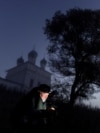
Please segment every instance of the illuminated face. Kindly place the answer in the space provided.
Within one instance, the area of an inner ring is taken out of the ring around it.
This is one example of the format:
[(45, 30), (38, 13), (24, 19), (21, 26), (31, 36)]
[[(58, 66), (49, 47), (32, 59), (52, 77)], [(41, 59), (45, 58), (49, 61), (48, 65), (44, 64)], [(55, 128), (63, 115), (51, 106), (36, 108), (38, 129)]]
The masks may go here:
[(49, 92), (44, 92), (40, 91), (40, 96), (43, 101), (45, 101), (48, 97), (49, 96)]

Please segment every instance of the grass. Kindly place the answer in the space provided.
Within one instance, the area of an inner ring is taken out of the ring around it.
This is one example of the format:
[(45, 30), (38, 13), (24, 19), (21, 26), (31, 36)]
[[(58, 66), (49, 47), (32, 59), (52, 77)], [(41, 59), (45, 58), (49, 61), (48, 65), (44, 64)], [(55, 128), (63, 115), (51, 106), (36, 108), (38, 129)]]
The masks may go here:
[[(50, 128), (51, 132), (53, 131), (57, 132), (60, 131), (66, 133), (100, 133), (100, 110), (99, 108), (95, 108), (87, 105), (81, 105), (83, 104), (77, 105), (75, 105), (72, 110), (69, 109), (66, 103), (61, 102), (58, 106), (57, 110), (56, 115), (53, 120), (52, 123), (52, 127), (50, 124), (49, 126), (49, 130)], [(17, 102), (22, 96), (23, 95), (17, 92), (12, 92), (1, 90), (0, 93), (0, 133), (9, 133), (7, 132), (13, 133), (12, 126), (10, 121), (10, 117), (12, 113), (12, 111)]]

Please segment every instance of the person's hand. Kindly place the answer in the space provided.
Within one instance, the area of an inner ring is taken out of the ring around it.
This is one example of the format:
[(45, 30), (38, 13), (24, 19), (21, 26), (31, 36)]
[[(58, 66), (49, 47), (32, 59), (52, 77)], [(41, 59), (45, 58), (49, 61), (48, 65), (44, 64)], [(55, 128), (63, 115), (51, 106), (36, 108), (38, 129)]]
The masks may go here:
[(53, 107), (51, 107), (50, 110), (55, 110), (55, 108)]

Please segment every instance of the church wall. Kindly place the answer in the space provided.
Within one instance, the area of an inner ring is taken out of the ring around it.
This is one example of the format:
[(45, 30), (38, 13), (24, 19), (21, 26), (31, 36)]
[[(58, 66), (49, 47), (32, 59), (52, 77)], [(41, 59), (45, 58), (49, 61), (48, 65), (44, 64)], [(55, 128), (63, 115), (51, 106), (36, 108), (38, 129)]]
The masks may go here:
[(26, 75), (25, 78), (24, 82), (25, 86), (28, 86), (30, 90), (30, 87), (30, 81), (33, 80), (33, 86), (31, 86), (32, 87), (34, 87), (40, 84), (41, 83), (45, 83), (49, 85), (50, 85), (51, 81), (51, 74), (48, 72), (43, 70), (39, 67), (31, 64), (28, 64), (28, 69), (26, 73), (27, 77)]
[(22, 90), (20, 89), (24, 87), (20, 84), (12, 82), (12, 81), (1, 78), (0, 79), (0, 85), (8, 86), (7, 87), (7, 89), (13, 90), (13, 89), (18, 91)]

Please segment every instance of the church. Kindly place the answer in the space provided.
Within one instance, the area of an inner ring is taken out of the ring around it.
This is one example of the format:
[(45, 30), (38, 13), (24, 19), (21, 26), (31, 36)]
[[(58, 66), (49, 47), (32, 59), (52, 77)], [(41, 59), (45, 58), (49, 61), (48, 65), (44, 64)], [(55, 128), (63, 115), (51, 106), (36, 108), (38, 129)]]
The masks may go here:
[(0, 85), (4, 85), (7, 86), (8, 89), (15, 89), (17, 91), (23, 92), (27, 92), (32, 89), (32, 88), (44, 83), (50, 85), (51, 85), (51, 73), (46, 70), (47, 60), (46, 62), (45, 58), (41, 59), (40, 62), (40, 66), (38, 66), (36, 65), (36, 61), (38, 54), (35, 50), (31, 50), (28, 54), (27, 57), (28, 57), (27, 61), (24, 61), (23, 57), (22, 56), (17, 59), (16, 62), (16, 66), (14, 66), (14, 67), (7, 70), (7, 73), (5, 78), (0, 78)]

